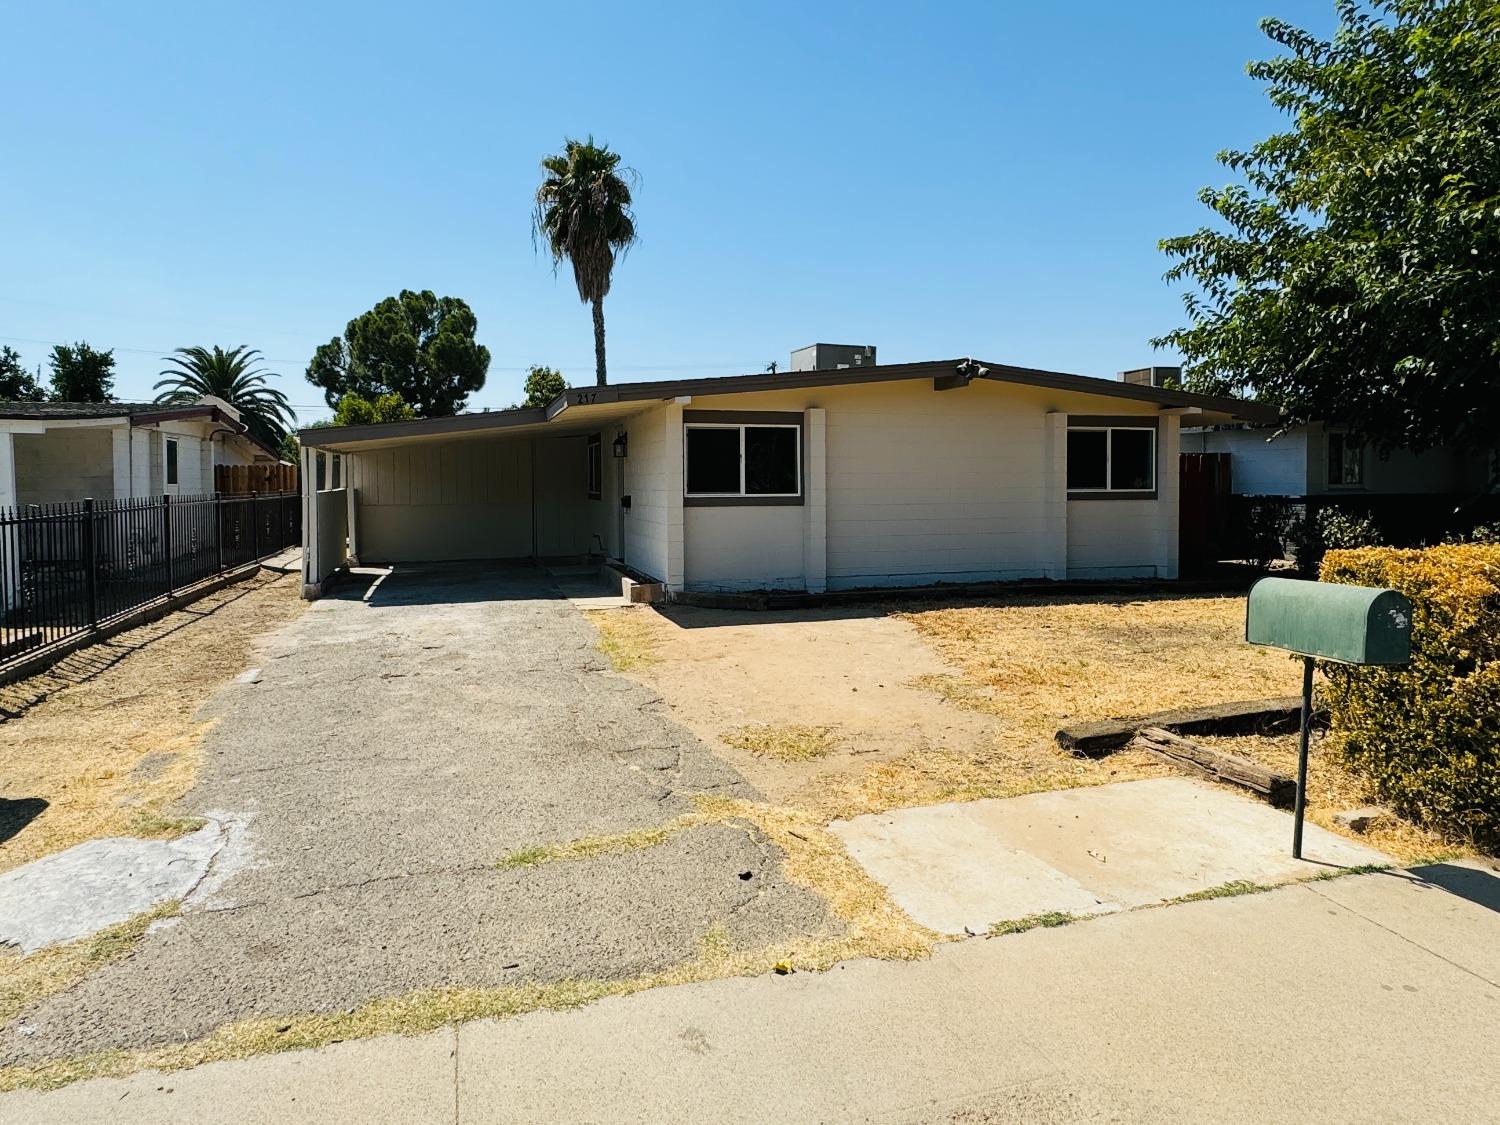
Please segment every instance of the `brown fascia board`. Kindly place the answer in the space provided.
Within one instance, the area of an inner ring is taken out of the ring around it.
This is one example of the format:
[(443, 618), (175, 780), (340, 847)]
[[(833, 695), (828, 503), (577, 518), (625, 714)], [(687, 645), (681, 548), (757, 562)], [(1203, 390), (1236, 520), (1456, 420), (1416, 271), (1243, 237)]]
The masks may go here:
[(206, 418), (212, 421), (231, 426), (242, 425), (225, 416), (217, 407), (207, 406), (198, 406), (164, 410), (156, 412), (129, 415), (131, 426), (149, 425), (166, 421), (186, 420), (198, 418)]
[[(346, 427), (320, 427), (298, 431), (299, 441), (314, 448), (349, 442), (427, 435), (435, 436), (544, 423), (565, 416), (569, 405), (602, 405), (611, 403), (771, 391), (930, 378), (937, 380), (953, 375), (966, 358), (868, 367), (641, 382), (608, 386), (569, 388), (544, 408), (523, 408), (442, 418)], [(1275, 408), (1235, 399), (1126, 383), (1116, 380), (996, 364), (981, 364), (986, 379), (1065, 391), (1152, 402), (1162, 406), (1199, 407), (1249, 421), (1275, 421), (1279, 416)]]

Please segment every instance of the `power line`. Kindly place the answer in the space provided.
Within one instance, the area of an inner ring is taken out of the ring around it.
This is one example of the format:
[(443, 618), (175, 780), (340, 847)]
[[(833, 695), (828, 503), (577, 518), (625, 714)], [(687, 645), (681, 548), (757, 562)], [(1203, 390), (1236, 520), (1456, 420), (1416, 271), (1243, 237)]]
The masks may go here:
[[(702, 362), (690, 364), (611, 364), (611, 371), (665, 372), (670, 371), (715, 371), (723, 373), (757, 371), (764, 365), (759, 362)], [(174, 349), (114, 346), (104, 350), (145, 355), (152, 355), (164, 360), (170, 357)], [(68, 342), (9, 336), (0, 336), (0, 341), (51, 346), (69, 346)], [(571, 363), (563, 362), (556, 366), (579, 371), (592, 371), (595, 362), (591, 358), (585, 361)], [(302, 367), (307, 361), (262, 357), (262, 362), (272, 365)], [(494, 372), (526, 373), (532, 365), (509, 366), (492, 366), (487, 370)]]

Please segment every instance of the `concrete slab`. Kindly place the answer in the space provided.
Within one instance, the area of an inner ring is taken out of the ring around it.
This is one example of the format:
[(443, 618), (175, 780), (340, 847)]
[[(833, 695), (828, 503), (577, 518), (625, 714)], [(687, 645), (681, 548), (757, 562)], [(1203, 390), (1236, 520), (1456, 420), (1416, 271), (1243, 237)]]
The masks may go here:
[(1291, 815), (1215, 786), (1189, 779), (1166, 778), (868, 815), (830, 826), (851, 852), (917, 921), (945, 933), (982, 930), (992, 923), (1046, 911), (1096, 912), (1155, 903), (1241, 879), (1266, 884), (1304, 878), (1338, 868), (1391, 862), (1384, 854), (1308, 824), (1304, 838), (1304, 861), (1290, 858)]
[(171, 900), (185, 898), (203, 878), (226, 838), (221, 824), (211, 820), (198, 831), (171, 841), (112, 838), (90, 841), (0, 875), (0, 946), (13, 945), (28, 953), (48, 945), (83, 938)]
[(1104, 899), (1058, 869), (1021, 850), (1003, 846), (968, 804), (946, 804), (862, 817), (846, 822), (835, 822), (830, 828), (871, 875), (888, 887), (895, 902), (919, 923), (944, 934), (984, 933), (994, 921), (1050, 911), (1090, 914), (1120, 910), (1119, 904)]
[[(1500, 986), (1500, 940), (1478, 941), (1471, 936), (1500, 916), (1500, 860), (1478, 859), (1430, 864), (1408, 870), (1383, 873), (1380, 878), (1330, 880), (1309, 886), (1323, 898), (1365, 918), (1377, 919), (1383, 927), (1405, 939), (1430, 950), (1492, 984)], [(1392, 884), (1401, 886), (1399, 895)]]
[(301, 569), (302, 552), (300, 547), (294, 547), (278, 555), (263, 560), (261, 564), (262, 568), (280, 573), (293, 573)]
[(49, 1093), (21, 1092), (0, 1097), (0, 1125), (82, 1125), (148, 1122), (158, 1125), (199, 1125), (204, 1122), (234, 1121), (237, 1125), (290, 1125), (297, 1122), (401, 1123), (454, 1120), (454, 1029), (446, 1028), (417, 1038), (391, 1037), (336, 1044), (322, 1049), (210, 1064), (193, 1070), (165, 1073), (150, 1071), (122, 1079), (98, 1079)]

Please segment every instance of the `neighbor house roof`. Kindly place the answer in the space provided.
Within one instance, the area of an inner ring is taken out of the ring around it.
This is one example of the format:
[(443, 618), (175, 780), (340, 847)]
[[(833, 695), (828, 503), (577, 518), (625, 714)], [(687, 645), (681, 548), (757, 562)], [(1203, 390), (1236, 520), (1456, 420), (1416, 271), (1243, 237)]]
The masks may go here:
[(227, 421), (232, 421), (224, 412), (209, 404), (191, 404), (167, 405), (157, 403), (20, 401), (0, 402), (0, 419), (28, 419), (55, 420), (127, 417), (135, 424), (148, 424), (154, 421), (200, 418)]
[(298, 431), (303, 445), (323, 448), (353, 442), (444, 435), (544, 424), (562, 418), (570, 408), (729, 394), (932, 378), (936, 390), (958, 387), (980, 379), (1155, 403), (1162, 407), (1176, 407), (1223, 415), (1239, 420), (1270, 422), (1280, 417), (1276, 408), (1242, 400), (1087, 376), (990, 363), (966, 358), (912, 363), (746, 375), (650, 381), (594, 387), (569, 388), (543, 407), (514, 409), (408, 421), (344, 427), (315, 427)]

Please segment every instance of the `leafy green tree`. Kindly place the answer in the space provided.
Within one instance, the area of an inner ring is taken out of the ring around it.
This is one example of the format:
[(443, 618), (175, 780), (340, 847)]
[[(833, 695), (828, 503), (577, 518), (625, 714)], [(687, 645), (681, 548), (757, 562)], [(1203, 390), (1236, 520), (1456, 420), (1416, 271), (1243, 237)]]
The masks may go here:
[(295, 416), (283, 392), (268, 385), (267, 377), (279, 377), (256, 367), (262, 353), (242, 345), (227, 352), (215, 345), (211, 350), (196, 346), (177, 349), (174, 355), (164, 360), (169, 366), (160, 372), (163, 377), (153, 387), (160, 392), (154, 400), (159, 403), (193, 402), (205, 395), (217, 396), (239, 410), (246, 425), (254, 435), (273, 447), (279, 445)]
[(435, 296), (431, 291), (403, 291), (349, 322), (343, 336), (318, 347), (306, 373), (308, 380), (323, 390), (326, 403), (334, 408), (342, 396), (350, 392), (371, 401), (384, 394), (396, 394), (422, 417), (446, 416), (461, 412), (469, 395), (483, 387), (490, 360), (489, 350), (475, 342), (477, 320), (469, 306), (459, 298)]
[(1267, 84), (1270, 101), (1290, 117), (1290, 127), (1245, 151), (1225, 151), (1218, 159), (1244, 182), (1199, 193), (1218, 221), (1160, 246), (1176, 262), (1166, 277), (1193, 284), (1184, 298), (1189, 324), (1154, 342), (1179, 348), (1188, 361), (1187, 384), (1198, 391), (1251, 393), (1284, 409), (1294, 421), (1335, 420), (1348, 424), (1379, 447), (1492, 446), (1500, 425), (1500, 100), (1500, 7), (1491, 0), (1339, 0), (1337, 33), (1326, 41), (1275, 19), (1261, 27), (1288, 54), (1248, 66), (1250, 76)]
[(301, 462), (301, 445), (295, 432), (287, 432), (280, 441), (279, 448), (281, 459), (299, 466)]
[(525, 407), (544, 407), (560, 394), (567, 390), (567, 384), (560, 372), (547, 366), (533, 365), (528, 370), (523, 386), (525, 397), (521, 405)]
[(101, 351), (94, 349), (84, 341), (73, 345), (55, 345), (49, 358), (52, 399), (61, 402), (80, 402), (97, 403), (110, 401), (113, 394), (114, 357), (111, 350)]
[(637, 241), (631, 187), (637, 180), (635, 172), (621, 165), (621, 157), (604, 145), (596, 145), (591, 137), (584, 142), (566, 138), (564, 151), (541, 161), (544, 178), (536, 193), (533, 217), (533, 231), (545, 241), (555, 269), (565, 259), (571, 263), (580, 300), (592, 305), (597, 384), (607, 384), (603, 300), (610, 290), (616, 257), (623, 254)]
[(35, 376), (23, 367), (19, 353), (7, 346), (0, 347), (0, 400), (14, 402), (33, 402), (46, 400), (47, 394)]
[(369, 399), (350, 391), (341, 397), (336, 407), (332, 424), (336, 426), (363, 425), (411, 420), (417, 416), (413, 408), (394, 393), (381, 394)]

